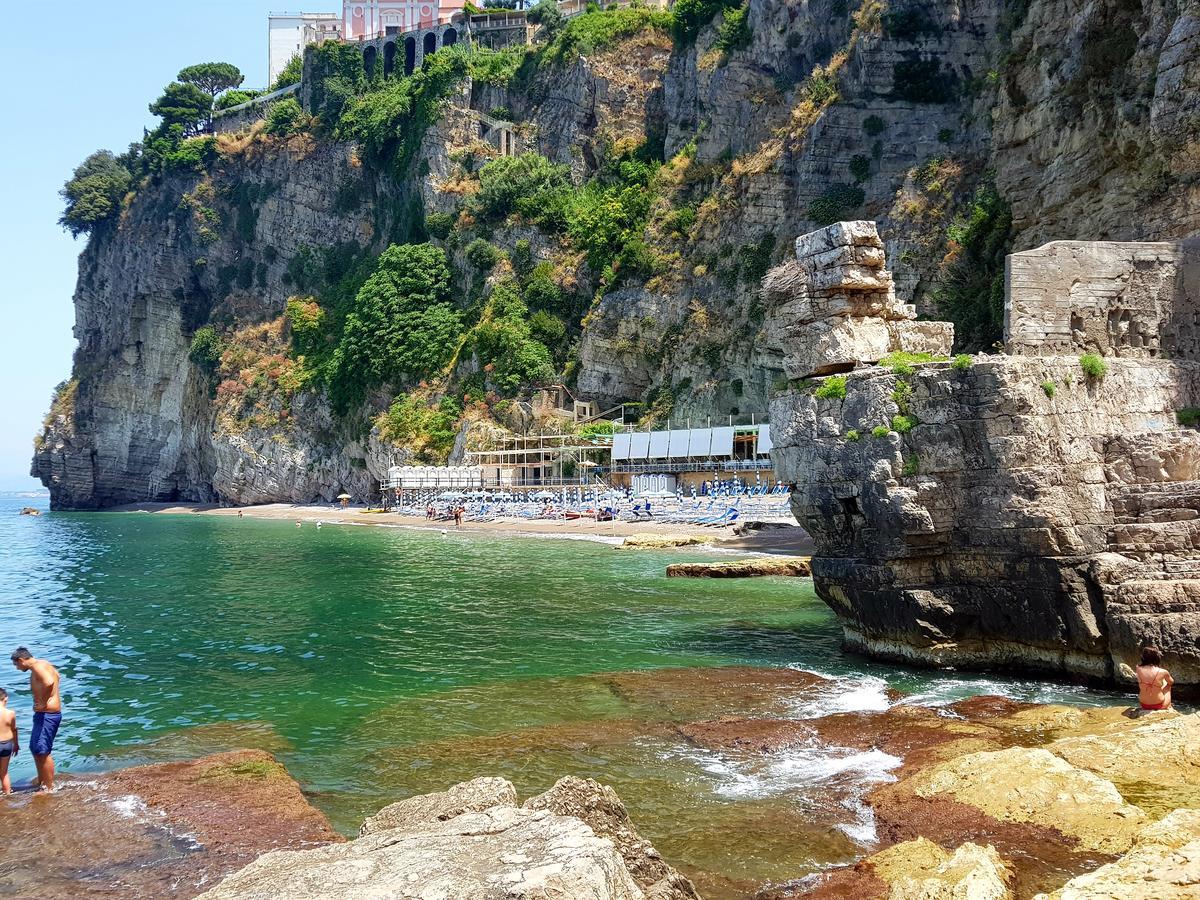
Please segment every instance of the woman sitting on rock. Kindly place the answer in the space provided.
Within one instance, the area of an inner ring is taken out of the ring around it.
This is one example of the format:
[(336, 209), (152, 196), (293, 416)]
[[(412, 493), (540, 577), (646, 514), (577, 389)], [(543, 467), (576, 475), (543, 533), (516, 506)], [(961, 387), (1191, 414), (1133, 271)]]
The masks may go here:
[(1173, 679), (1169, 671), (1161, 667), (1161, 653), (1156, 647), (1148, 646), (1142, 650), (1140, 663), (1136, 670), (1136, 675), (1139, 685), (1139, 699), (1142, 710), (1167, 710), (1172, 706), (1171, 693)]

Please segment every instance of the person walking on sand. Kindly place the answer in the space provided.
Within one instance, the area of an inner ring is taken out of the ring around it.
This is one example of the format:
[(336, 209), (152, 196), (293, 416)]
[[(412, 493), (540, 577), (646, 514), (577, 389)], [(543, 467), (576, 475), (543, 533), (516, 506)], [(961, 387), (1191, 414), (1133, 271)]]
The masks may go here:
[(1171, 690), (1173, 686), (1173, 678), (1167, 669), (1161, 667), (1161, 653), (1155, 646), (1146, 646), (1141, 653), (1141, 660), (1135, 671), (1139, 686), (1139, 701), (1142, 710), (1148, 711), (1169, 709), (1172, 705)]
[(0, 793), (11, 794), (12, 788), (9, 773), (10, 759), (18, 755), (20, 748), (17, 722), (15, 712), (7, 708), (8, 693), (0, 687)]
[(33, 756), (38, 777), (38, 789), (47, 792), (54, 790), (55, 766), (52, 757), (53, 746), (61, 721), (60, 675), (57, 669), (48, 661), (34, 658), (27, 648), (20, 647), (11, 654), (12, 663), (20, 671), (29, 673), (34, 709), (33, 723), (28, 748)]

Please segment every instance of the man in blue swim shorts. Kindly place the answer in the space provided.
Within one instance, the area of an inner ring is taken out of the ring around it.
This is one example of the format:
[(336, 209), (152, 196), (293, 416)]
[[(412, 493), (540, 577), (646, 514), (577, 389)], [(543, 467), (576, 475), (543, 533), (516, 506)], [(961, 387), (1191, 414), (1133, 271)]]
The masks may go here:
[(34, 759), (38, 777), (38, 790), (52, 792), (54, 788), (55, 766), (51, 755), (55, 738), (61, 722), (60, 676), (56, 668), (48, 661), (34, 658), (28, 649), (20, 647), (11, 654), (11, 661), (19, 671), (30, 673), (30, 682), (34, 706), (33, 725), (27, 746)]

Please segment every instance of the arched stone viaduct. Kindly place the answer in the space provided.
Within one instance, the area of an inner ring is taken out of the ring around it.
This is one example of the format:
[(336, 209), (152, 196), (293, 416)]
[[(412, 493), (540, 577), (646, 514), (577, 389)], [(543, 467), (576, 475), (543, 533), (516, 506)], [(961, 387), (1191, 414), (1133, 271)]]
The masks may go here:
[(465, 25), (461, 22), (453, 22), (402, 33), (382, 36), (369, 40), (361, 41), (364, 68), (369, 77), (378, 72), (387, 78), (398, 72), (409, 76), (422, 64), (424, 57), (442, 48), (455, 45), (464, 39)]

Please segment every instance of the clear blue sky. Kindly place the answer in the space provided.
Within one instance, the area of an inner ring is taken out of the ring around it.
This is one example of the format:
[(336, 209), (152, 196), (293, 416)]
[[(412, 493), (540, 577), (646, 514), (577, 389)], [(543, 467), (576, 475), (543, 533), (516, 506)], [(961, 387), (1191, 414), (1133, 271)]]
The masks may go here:
[[(68, 377), (74, 348), (72, 296), (83, 239), (75, 241), (56, 224), (62, 208), (58, 191), (75, 166), (97, 148), (121, 152), (154, 121), (146, 107), (182, 67), (198, 62), (229, 61), (243, 70), (247, 87), (262, 87), (267, 77), (267, 13), (289, 6), (252, 0), (207, 0), (203, 3), (131, 2), (88, 3), (68, 0), (54, 5), (51, 17), (31, 13), (38, 32), (10, 39), (0, 57), (0, 79), (4, 100), (0, 139), (0, 270), (4, 273), (0, 301), (0, 491), (31, 489), (37, 485), (28, 475), (33, 438), (46, 411), (54, 384)], [(340, 10), (341, 2), (305, 2), (304, 8)]]

